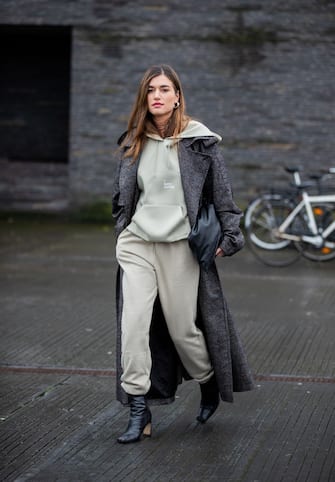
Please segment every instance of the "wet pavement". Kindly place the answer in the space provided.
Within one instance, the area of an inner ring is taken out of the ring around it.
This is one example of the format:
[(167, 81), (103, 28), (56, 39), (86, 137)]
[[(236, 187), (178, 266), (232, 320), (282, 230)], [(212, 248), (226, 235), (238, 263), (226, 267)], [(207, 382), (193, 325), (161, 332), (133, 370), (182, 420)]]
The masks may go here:
[(257, 384), (255, 391), (235, 395), (235, 404), (223, 403), (207, 424), (199, 425), (195, 420), (200, 396), (197, 384), (191, 381), (180, 385), (175, 404), (153, 408), (153, 437), (136, 444), (121, 447), (115, 439), (126, 427), (129, 412), (115, 400), (115, 325), (114, 282), (116, 266), (113, 229), (108, 226), (85, 225), (46, 221), (2, 220), (0, 224), (0, 314), (1, 318), (0, 359), (1, 396), (0, 400), (1, 434), (0, 439), (1, 457), (0, 480), (9, 481), (223, 481), (335, 481), (335, 285), (334, 281), (335, 263), (319, 264), (304, 260), (285, 268), (268, 268), (255, 259), (248, 248), (231, 258), (221, 259), (217, 261), (224, 290), (242, 337)]

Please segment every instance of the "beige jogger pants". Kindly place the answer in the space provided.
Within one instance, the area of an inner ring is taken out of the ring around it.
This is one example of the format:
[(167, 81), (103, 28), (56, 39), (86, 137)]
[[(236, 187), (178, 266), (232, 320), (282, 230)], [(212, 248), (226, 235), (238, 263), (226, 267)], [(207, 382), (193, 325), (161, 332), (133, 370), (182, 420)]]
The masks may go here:
[(171, 243), (151, 242), (145, 241), (125, 229), (120, 235), (117, 242), (116, 253), (117, 259), (123, 271), (123, 279), (122, 283), (123, 297), (121, 356), (121, 361), (123, 372), (121, 379), (121, 385), (127, 394), (134, 395), (145, 395), (150, 388), (151, 356), (149, 345), (149, 333), (154, 302), (158, 292), (169, 332), (181, 360), (190, 376), (201, 383), (208, 381), (213, 374), (213, 370), (202, 331), (195, 325), (199, 276), (199, 266), (190, 249), (187, 240), (183, 240)]

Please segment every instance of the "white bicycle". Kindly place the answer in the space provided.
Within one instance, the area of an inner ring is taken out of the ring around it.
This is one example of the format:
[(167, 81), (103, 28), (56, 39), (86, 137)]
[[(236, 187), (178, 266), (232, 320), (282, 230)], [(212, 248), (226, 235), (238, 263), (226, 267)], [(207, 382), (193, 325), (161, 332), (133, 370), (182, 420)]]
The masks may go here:
[[(245, 227), (249, 244), (256, 257), (266, 264), (273, 266), (286, 266), (296, 261), (302, 255), (311, 261), (328, 261), (335, 258), (335, 194), (308, 194), (307, 185), (302, 184), (297, 170), (291, 170), (294, 175), (299, 194), (295, 193), (288, 195), (271, 193), (262, 195), (250, 204), (245, 214)], [(335, 168), (330, 168), (327, 174), (335, 174)]]

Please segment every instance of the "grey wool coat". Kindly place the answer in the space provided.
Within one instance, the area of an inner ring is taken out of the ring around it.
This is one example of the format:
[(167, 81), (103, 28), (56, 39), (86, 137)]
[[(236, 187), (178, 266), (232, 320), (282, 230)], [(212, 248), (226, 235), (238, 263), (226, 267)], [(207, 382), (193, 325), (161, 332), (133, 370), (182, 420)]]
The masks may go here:
[[(244, 239), (239, 227), (241, 212), (233, 201), (230, 183), (224, 161), (215, 137), (198, 137), (179, 140), (178, 147), (180, 170), (186, 206), (190, 223), (194, 225), (203, 194), (213, 201), (222, 229), (222, 240), (220, 245), (226, 255), (232, 255), (243, 247)], [(233, 392), (247, 391), (253, 389), (253, 381), (243, 347), (238, 333), (224, 297), (215, 262), (207, 272), (201, 269), (198, 293), (198, 313), (196, 323), (204, 333), (222, 401), (233, 402)], [(149, 403), (167, 403), (173, 401), (178, 384), (184, 379), (190, 378), (183, 367), (169, 335), (161, 308), (158, 295), (154, 307), (150, 332), (150, 346), (152, 357), (151, 388), (147, 396)], [(121, 160), (115, 177), (113, 193), (113, 212), (116, 222), (116, 237), (130, 222), (140, 194), (137, 184), (137, 174), (138, 162), (132, 163), (127, 158)], [(122, 271), (119, 266), (117, 277), (117, 399), (124, 404), (128, 404), (128, 397), (120, 385), (120, 378), (122, 373), (121, 362), (121, 348), (122, 282)]]

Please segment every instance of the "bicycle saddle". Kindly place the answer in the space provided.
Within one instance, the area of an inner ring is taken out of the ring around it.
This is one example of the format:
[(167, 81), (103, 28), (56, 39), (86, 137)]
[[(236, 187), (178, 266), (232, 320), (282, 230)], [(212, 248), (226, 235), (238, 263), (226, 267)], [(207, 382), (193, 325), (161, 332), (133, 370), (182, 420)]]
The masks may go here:
[(285, 167), (285, 170), (289, 173), (301, 172), (303, 169), (300, 167)]

